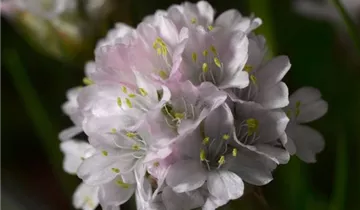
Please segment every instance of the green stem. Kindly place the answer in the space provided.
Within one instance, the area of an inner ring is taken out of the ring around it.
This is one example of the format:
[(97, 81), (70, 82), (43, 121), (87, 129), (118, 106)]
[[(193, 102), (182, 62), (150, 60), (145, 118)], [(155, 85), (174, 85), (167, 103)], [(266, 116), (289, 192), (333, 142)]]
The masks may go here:
[(356, 47), (360, 54), (360, 34), (358, 30), (356, 25), (342, 4), (339, 0), (332, 0), (335, 7), (338, 11), (342, 17), (344, 21), (347, 28), (347, 30)]
[(70, 192), (68, 188), (70, 183), (68, 182), (67, 177), (63, 176), (64, 173), (61, 166), (62, 158), (59, 147), (59, 141), (56, 133), (55, 133), (50, 120), (38, 97), (36, 90), (32, 86), (30, 81), (21, 63), (19, 56), (15, 50), (9, 50), (4, 52), (4, 61), (6, 68), (11, 76), (15, 87), (19, 95), (23, 102), (24, 107), (31, 120), (34, 127), (36, 133), (41, 141), (42, 146), (46, 154), (49, 159), (48, 161), (51, 165), (54, 173), (57, 177), (65, 193), (69, 193)]

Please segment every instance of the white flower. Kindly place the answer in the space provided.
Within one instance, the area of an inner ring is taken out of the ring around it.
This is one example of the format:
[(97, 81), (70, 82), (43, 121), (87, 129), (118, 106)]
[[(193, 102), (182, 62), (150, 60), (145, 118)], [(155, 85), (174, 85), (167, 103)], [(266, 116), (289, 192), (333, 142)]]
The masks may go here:
[(203, 27), (198, 27), (189, 31), (189, 37), (183, 54), (184, 60), (181, 70), (183, 80), (190, 80), (193, 84), (197, 85), (207, 81), (212, 83), (220, 89), (233, 88), (245, 88), (249, 83), (248, 74), (243, 69), (246, 63), (248, 56), (248, 40), (246, 36), (243, 32), (226, 30), (219, 28), (215, 28), (210, 31), (206, 31)]
[(241, 103), (236, 103), (234, 109), (234, 113), (236, 121), (236, 139), (239, 144), (251, 150), (268, 157), (277, 163), (287, 163), (290, 157), (288, 152), (283, 147), (284, 142), (280, 141), (280, 137), (285, 133), (285, 129), (289, 121), (285, 113), (281, 110), (269, 110), (265, 109), (259, 104), (252, 102), (245, 102)]
[(323, 150), (324, 146), (324, 141), (322, 135), (317, 131), (309, 127), (301, 124), (310, 122), (320, 118), (327, 112), (328, 108), (327, 102), (322, 99), (320, 91), (314, 88), (310, 87), (303, 87), (294, 92), (290, 97), (290, 104), (284, 109), (289, 117), (290, 121), (286, 129), (287, 141), (286, 147), (291, 154), (295, 154), (302, 160), (306, 162), (315, 162), (316, 160), (315, 155)]
[(291, 65), (287, 56), (279, 56), (265, 62), (266, 49), (265, 44), (265, 40), (263, 36), (259, 35), (260, 36), (251, 36), (249, 39), (249, 53), (247, 62), (244, 69), (249, 75), (250, 85), (243, 89), (233, 89), (230, 93), (231, 98), (236, 101), (254, 101), (269, 109), (281, 108), (288, 105), (288, 89), (285, 83), (281, 81), (290, 68)]

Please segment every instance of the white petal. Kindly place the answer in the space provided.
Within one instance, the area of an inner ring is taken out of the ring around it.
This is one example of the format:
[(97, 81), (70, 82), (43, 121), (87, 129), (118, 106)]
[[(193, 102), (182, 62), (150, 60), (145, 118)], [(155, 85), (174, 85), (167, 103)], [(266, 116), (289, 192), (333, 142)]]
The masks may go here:
[(64, 155), (63, 167), (66, 172), (72, 174), (76, 174), (77, 171), (80, 165), (85, 157), (86, 153), (88, 150), (94, 148), (89, 144), (85, 142), (83, 142), (70, 140), (61, 143), (60, 146), (61, 151), (65, 154)]
[(206, 179), (206, 173), (203, 168), (199, 161), (189, 160), (181, 160), (173, 164), (169, 170), (166, 180), (166, 182), (174, 191), (179, 193), (194, 190), (202, 186), (204, 183)]
[(215, 11), (209, 3), (205, 1), (199, 1), (196, 6), (199, 12), (200, 16), (206, 20), (205, 23), (210, 24), (213, 22), (213, 18), (214, 18)]
[(267, 145), (258, 145), (256, 148), (258, 152), (259, 152), (263, 154), (268, 157), (274, 161), (278, 164), (285, 164), (289, 161), (290, 157), (290, 156), (289, 152), (285, 149), (277, 146)]
[(261, 104), (264, 108), (271, 109), (281, 108), (287, 106), (289, 103), (288, 97), (289, 97), (288, 89), (285, 83), (284, 82), (280, 82), (275, 85), (266, 89), (261, 90), (257, 95), (255, 101)]
[(245, 148), (239, 150), (236, 159), (232, 163), (230, 170), (234, 172), (239, 176), (246, 182), (250, 183), (250, 184), (259, 186), (264, 185), (268, 183), (273, 179), (272, 175), (272, 171), (276, 168), (277, 164), (272, 160), (265, 156), (249, 150)]
[(197, 190), (188, 192), (181, 193), (177, 193), (173, 191), (170, 187), (165, 187), (162, 193), (162, 198), (166, 209), (177, 210), (186, 210), (193, 209), (201, 207), (204, 203), (204, 199), (200, 192), (200, 191)]
[(265, 88), (271, 87), (281, 81), (290, 68), (291, 66), (290, 62), (287, 56), (279, 56), (272, 59), (267, 63), (260, 69), (257, 71), (256, 75), (258, 83), (260, 84), (262, 89), (267, 89)]
[(296, 102), (299, 101), (304, 104), (308, 104), (318, 100), (321, 99), (321, 94), (319, 90), (315, 88), (311, 87), (304, 87), (300, 88), (293, 93), (291, 95), (289, 100), (290, 100), (291, 105), (295, 105)]
[(327, 113), (328, 108), (328, 104), (326, 101), (322, 100), (319, 100), (310, 104), (304, 105), (300, 105), (300, 109), (299, 110), (300, 112), (296, 119), (297, 122), (300, 123), (305, 123), (313, 121), (318, 119)]
[(62, 141), (70, 140), (74, 138), (74, 137), (82, 132), (82, 128), (77, 126), (74, 126), (69, 128), (62, 130), (64, 131), (61, 131), (59, 135), (59, 139)]
[(282, 139), (283, 143), (285, 140), (286, 144), (285, 142), (284, 146), (289, 153), (290, 155), (294, 155), (296, 152), (296, 147), (293, 140), (288, 136), (287, 137), (286, 133), (285, 133), (279, 138)]
[(244, 189), (244, 185), (242, 180), (239, 176), (232, 172), (223, 170), (217, 170), (209, 173), (207, 182), (207, 186), (210, 193), (212, 195), (217, 198), (221, 200), (233, 200), (238, 198), (242, 196), (243, 194)]
[(99, 199), (102, 206), (117, 206), (122, 204), (129, 200), (132, 195), (134, 194), (135, 190), (135, 185), (133, 184), (126, 184), (125, 183), (126, 187), (119, 186), (119, 184), (117, 184), (117, 181), (123, 181), (121, 177), (119, 176), (113, 180), (108, 183), (101, 185), (99, 195)]
[(223, 80), (219, 86), (219, 88), (223, 89), (230, 88), (239, 88), (239, 89), (247, 87), (249, 84), (249, 77), (247, 72), (245, 71), (239, 70), (233, 75), (228, 75), (228, 77)]
[(226, 205), (224, 204), (228, 203), (228, 200), (222, 200), (215, 197), (211, 195), (209, 195), (203, 207), (202, 206), (202, 210), (214, 210), (221, 206)]
[(97, 185), (106, 183), (114, 179), (118, 174), (111, 169), (113, 168), (120, 169), (120, 173), (128, 171), (134, 164), (134, 160), (127, 158), (125, 159), (118, 155), (114, 155), (109, 153), (105, 156), (106, 155), (102, 154), (97, 154), (89, 158), (84, 160), (80, 166), (77, 173), (78, 175), (85, 183), (93, 185)]
[(74, 207), (78, 209), (89, 210), (95, 210), (99, 203), (98, 194), (99, 188), (96, 186), (92, 186), (81, 183), (77, 188), (73, 196), (73, 203)]
[(324, 140), (321, 134), (317, 131), (307, 126), (299, 125), (288, 126), (287, 132), (286, 130), (288, 136), (293, 140), (296, 147), (296, 155), (302, 160), (306, 162), (311, 163), (316, 162), (316, 154), (322, 151), (325, 145)]

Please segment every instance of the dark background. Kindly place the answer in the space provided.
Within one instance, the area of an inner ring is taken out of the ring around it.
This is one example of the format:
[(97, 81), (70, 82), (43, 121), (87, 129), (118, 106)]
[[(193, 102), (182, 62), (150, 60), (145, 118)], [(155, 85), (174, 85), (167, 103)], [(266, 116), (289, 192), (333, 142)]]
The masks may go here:
[[(324, 99), (329, 103), (329, 110), (326, 116), (310, 124), (324, 135), (326, 143), (325, 149), (319, 156), (316, 164), (305, 164), (295, 157), (286, 165), (279, 166), (274, 173), (274, 181), (262, 188), (265, 197), (250, 194), (226, 207), (230, 209), (306, 209), (355, 210), (360, 209), (360, 82), (360, 53), (356, 49), (346, 31), (345, 25), (303, 17), (295, 12), (289, 0), (272, 1), (268, 0), (209, 0), (218, 13), (236, 7), (243, 15), (248, 15), (252, 12), (263, 19), (263, 25), (257, 32), (265, 34), (274, 55), (289, 55), (293, 67), (285, 78), (291, 92), (302, 86), (312, 86), (321, 90)], [(71, 199), (72, 193), (79, 181), (76, 177), (66, 174), (62, 169), (62, 155), (59, 149), (58, 133), (63, 129), (70, 126), (71, 122), (61, 111), (60, 106), (65, 100), (65, 91), (82, 83), (84, 61), (92, 59), (90, 51), (82, 52), (64, 62), (45, 54), (26, 41), (27, 34), (19, 33), (14, 23), (2, 16), (1, 39), (1, 97), (1, 162), (2, 208), (6, 210), (41, 209), (72, 209)], [(158, 9), (165, 9), (172, 4), (182, 1), (158, 0), (119, 0), (116, 12), (108, 18), (107, 25), (111, 26), (114, 21), (126, 22), (134, 27), (145, 15), (153, 13)], [(86, 47), (91, 50), (96, 42), (88, 42)], [(105, 31), (94, 36), (99, 37), (104, 35)], [(41, 43), (42, 47), (46, 47), (46, 43)]]

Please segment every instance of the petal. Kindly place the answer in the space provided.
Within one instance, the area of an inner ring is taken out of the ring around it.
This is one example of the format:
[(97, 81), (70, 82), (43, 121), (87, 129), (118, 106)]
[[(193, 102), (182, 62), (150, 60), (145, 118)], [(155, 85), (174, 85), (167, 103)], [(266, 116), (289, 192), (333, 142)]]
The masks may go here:
[(93, 148), (91, 145), (85, 142), (79, 142), (71, 140), (60, 143), (60, 147), (61, 151), (65, 154), (64, 155), (63, 167), (66, 172), (70, 174), (76, 174), (77, 171), (80, 165), (85, 157), (85, 155), (88, 150)]
[[(284, 145), (285, 149), (289, 152), (290, 155), (294, 155), (296, 152), (296, 147), (293, 140), (287, 135), (286, 134), (285, 132), (280, 138), (280, 139), (285, 139), (286, 143)], [(285, 140), (281, 140), (283, 141)]]
[(291, 105), (295, 105), (297, 101), (301, 101), (302, 104), (309, 104), (320, 99), (321, 99), (321, 94), (319, 90), (315, 88), (311, 87), (304, 87), (300, 88), (293, 93), (291, 95), (289, 100), (290, 100)]
[(256, 97), (255, 101), (261, 104), (264, 108), (271, 109), (281, 108), (287, 106), (289, 103), (288, 97), (289, 97), (288, 89), (285, 83), (284, 82), (280, 82), (275, 85), (266, 89), (261, 89), (259, 93), (256, 96)]
[(237, 88), (241, 89), (247, 87), (249, 84), (249, 76), (247, 72), (245, 71), (240, 70), (234, 73), (236, 74), (233, 75), (227, 75), (227, 76), (219, 85), (220, 90), (221, 89), (232, 88)]
[(206, 173), (199, 162), (200, 161), (186, 160), (180, 160), (171, 166), (171, 167), (166, 178), (166, 182), (174, 191), (179, 193), (194, 190), (202, 186), (204, 183), (206, 179)]
[(135, 185), (133, 184), (126, 184), (126, 183), (122, 186), (117, 183), (118, 181), (123, 182), (122, 178), (120, 176), (107, 183), (100, 186), (99, 197), (100, 202), (102, 206), (117, 206), (122, 204), (129, 200), (132, 195), (134, 194), (135, 190)]
[(259, 186), (267, 184), (273, 179), (272, 175), (272, 171), (276, 168), (277, 164), (272, 160), (265, 156), (249, 150), (245, 148), (239, 148), (236, 159), (232, 162), (229, 170), (233, 171), (235, 173), (239, 176), (245, 181), (253, 185)]
[(209, 195), (203, 207), (202, 206), (202, 210), (214, 210), (221, 206), (225, 205), (228, 201), (229, 200), (222, 200), (215, 197), (211, 195)]
[(112, 169), (114, 168), (119, 169), (120, 173), (125, 172), (130, 170), (134, 164), (134, 160), (129, 158), (130, 154), (125, 158), (119, 155), (120, 154), (115, 155), (107, 152), (105, 156), (102, 152), (101, 154), (96, 154), (89, 158), (84, 160), (80, 166), (77, 173), (79, 178), (83, 179), (84, 182), (88, 184), (95, 185), (103, 184), (109, 182), (115, 178), (119, 174)]
[(263, 154), (268, 157), (274, 161), (278, 164), (285, 164), (289, 161), (290, 157), (290, 156), (289, 152), (285, 149), (281, 147), (273, 145), (258, 145), (256, 148), (257, 151)]
[(68, 128), (61, 131), (59, 135), (59, 139), (62, 141), (70, 140), (74, 138), (74, 137), (82, 132), (82, 128), (78, 126), (75, 126)]
[(223, 170), (217, 170), (209, 173), (207, 182), (207, 186), (210, 194), (217, 198), (221, 200), (233, 200), (238, 198), (242, 196), (243, 194), (244, 189), (244, 185), (242, 180), (239, 176), (232, 172)]
[(272, 59), (268, 62), (256, 72), (256, 77), (261, 89), (266, 89), (273, 86), (274, 85), (281, 81), (290, 68), (291, 66), (290, 62), (287, 56), (279, 56)]
[(321, 134), (317, 131), (307, 126), (299, 125), (295, 125), (293, 126), (289, 126), (286, 132), (288, 136), (292, 139), (296, 147), (296, 154), (299, 158), (305, 162), (312, 163), (316, 162), (316, 154), (322, 151), (323, 150), (325, 145), (324, 140)]
[(96, 186), (92, 186), (81, 183), (76, 189), (74, 194), (73, 197), (73, 203), (74, 207), (78, 209), (89, 210), (95, 210), (99, 203), (98, 194), (99, 188)]
[(165, 205), (166, 209), (177, 210), (186, 210), (193, 209), (201, 207), (204, 203), (204, 198), (198, 190), (187, 192), (181, 193), (177, 193), (173, 191), (170, 187), (165, 187), (162, 193), (162, 197), (164, 205)]
[(298, 117), (297, 115), (296, 121), (299, 123), (305, 123), (310, 122), (316, 120), (320, 118), (327, 113), (328, 109), (328, 104), (326, 101), (322, 100), (319, 100), (310, 104), (304, 105), (300, 105), (299, 112), (300, 110)]

